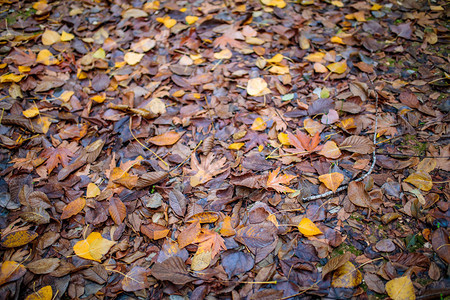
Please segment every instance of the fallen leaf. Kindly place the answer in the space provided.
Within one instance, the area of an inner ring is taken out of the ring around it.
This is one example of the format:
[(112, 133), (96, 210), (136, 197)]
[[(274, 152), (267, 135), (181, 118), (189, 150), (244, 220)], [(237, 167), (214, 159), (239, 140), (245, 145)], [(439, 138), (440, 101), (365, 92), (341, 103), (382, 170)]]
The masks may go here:
[(224, 49), (219, 52), (215, 53), (214, 54), (214, 58), (217, 59), (230, 59), (232, 56), (232, 52), (227, 48)]
[(303, 218), (298, 225), (298, 229), (300, 233), (301, 233), (307, 237), (323, 234), (321, 230), (309, 219), (307, 218)]
[(36, 232), (27, 230), (17, 230), (19, 231), (14, 231), (4, 235), (0, 241), (0, 245), (7, 248), (13, 248), (22, 246), (27, 244), (34, 240), (34, 239), (38, 237), (38, 235)]
[(42, 35), (42, 43), (47, 46), (50, 46), (56, 43), (61, 41), (61, 37), (58, 32), (47, 29), (46, 29)]
[(147, 278), (147, 274), (150, 271), (146, 268), (137, 266), (135, 266), (126, 274), (125, 274), (124, 278), (122, 281), (122, 287), (124, 291), (128, 292), (132, 292), (141, 290), (148, 287), (149, 283)]
[(2, 264), (0, 268), (0, 286), (4, 284), (5, 283), (17, 280), (23, 276), (24, 276), (26, 272), (26, 268), (21, 264), (14, 261), (10, 261), (6, 260)]
[(226, 161), (226, 157), (221, 158), (221, 159), (214, 162), (213, 161), (215, 157), (214, 153), (209, 153), (206, 158), (202, 159), (201, 163), (199, 163), (195, 155), (196, 154), (192, 154), (191, 159), (191, 166), (192, 170), (196, 172), (193, 176), (190, 177), (190, 185), (193, 187), (203, 184), (211, 180), (215, 176), (221, 173), (225, 172), (226, 168), (224, 166)]
[(327, 141), (323, 146), (321, 150), (318, 153), (318, 154), (326, 157), (332, 159), (336, 159), (340, 157), (341, 156), (341, 152), (340, 150), (334, 141)]
[(65, 33), (64, 29), (61, 35), (61, 41), (66, 42), (71, 40), (74, 39), (74, 35), (66, 32)]
[(80, 197), (70, 202), (65, 206), (61, 215), (61, 220), (67, 219), (81, 212), (84, 208), (86, 204), (86, 199), (82, 197)]
[(270, 93), (270, 90), (268, 88), (267, 82), (262, 78), (253, 78), (248, 81), (247, 88), (247, 93), (251, 96), (262, 96), (266, 94)]
[(163, 226), (156, 223), (151, 223), (147, 225), (141, 225), (140, 229), (142, 233), (149, 237), (150, 239), (155, 240), (161, 239), (166, 237), (169, 234), (170, 230)]
[(89, 183), (87, 187), (86, 198), (94, 198), (100, 195), (100, 190), (96, 184), (91, 182), (92, 183)]
[(296, 191), (288, 187), (281, 185), (284, 184), (289, 184), (289, 183), (292, 179), (296, 178), (296, 176), (287, 174), (281, 176), (277, 176), (280, 171), (280, 167), (279, 167), (274, 171), (270, 172), (266, 184), (268, 188), (272, 188), (278, 192), (283, 193), (290, 193)]
[(116, 242), (108, 240), (103, 238), (99, 232), (93, 232), (84, 240), (79, 241), (74, 245), (73, 249), (76, 255), (83, 258), (100, 262), (103, 255), (107, 253), (109, 250)]
[(333, 271), (339, 268), (349, 261), (352, 255), (350, 252), (347, 252), (343, 254), (330, 259), (323, 268), (322, 271), (322, 278), (323, 278), (328, 274)]
[(108, 210), (113, 221), (118, 225), (122, 224), (127, 214), (127, 212), (125, 204), (117, 197), (112, 197), (109, 201), (109, 206)]
[(360, 285), (362, 281), (362, 274), (351, 262), (347, 261), (345, 264), (340, 267), (334, 272), (331, 285), (337, 288), (354, 288)]
[(258, 117), (254, 120), (254, 121), (251, 127), (252, 130), (259, 131), (264, 131), (266, 129), (267, 125), (265, 121), (262, 118)]
[(190, 276), (185, 264), (183, 260), (179, 257), (171, 257), (160, 263), (155, 263), (152, 268), (151, 271), (152, 276), (160, 280), (166, 280), (171, 282), (177, 285), (184, 285), (195, 280), (196, 279)]
[(341, 173), (335, 172), (331, 173), (325, 174), (319, 176), (318, 178), (326, 187), (334, 192), (336, 192), (336, 191), (344, 179), (344, 177)]
[(27, 118), (32, 118), (38, 115), (39, 115), (39, 109), (35, 106), (31, 107), (31, 108), (24, 111), (22, 111), (23, 115)]
[(199, 18), (196, 16), (186, 16), (185, 19), (187, 24), (190, 25), (195, 23)]
[(366, 208), (370, 207), (370, 203), (371, 199), (367, 191), (365, 191), (363, 182), (359, 182), (351, 181), (348, 186), (348, 197), (351, 202), (357, 206)]
[(432, 189), (433, 184), (431, 176), (427, 173), (422, 171), (418, 171), (408, 176), (404, 181), (412, 184), (418, 188), (424, 191), (428, 191)]
[(24, 299), (26, 300), (52, 300), (53, 298), (53, 291), (51, 286), (49, 285), (43, 287), (37, 291), (29, 295)]
[(397, 278), (391, 280), (387, 282), (385, 287), (386, 291), (390, 297), (394, 300), (412, 300), (416, 299), (416, 298), (413, 285), (410, 278), (408, 276), (405, 276)]
[(48, 274), (52, 272), (58, 268), (60, 264), (60, 259), (56, 258), (44, 258), (46, 259), (42, 259), (34, 261), (30, 263), (26, 266), (28, 270), (35, 274)]
[(169, 146), (174, 144), (181, 138), (184, 133), (185, 132), (168, 131), (168, 132), (149, 138), (148, 141), (149, 142), (158, 146)]
[(347, 66), (346, 61), (340, 61), (342, 62), (338, 62), (327, 65), (327, 67), (331, 72), (335, 73), (340, 74), (344, 73), (347, 69)]
[(375, 148), (373, 141), (366, 137), (360, 136), (354, 136), (356, 135), (348, 137), (340, 144), (340, 149), (361, 154), (369, 154), (373, 152)]
[(141, 53), (127, 52), (124, 57), (125, 62), (130, 65), (133, 66), (137, 64), (141, 61), (145, 54)]

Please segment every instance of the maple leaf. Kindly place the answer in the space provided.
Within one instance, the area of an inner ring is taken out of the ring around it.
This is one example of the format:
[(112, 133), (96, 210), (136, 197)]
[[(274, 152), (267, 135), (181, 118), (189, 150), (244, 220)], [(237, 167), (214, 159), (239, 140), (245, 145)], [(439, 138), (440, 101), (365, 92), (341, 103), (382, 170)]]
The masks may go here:
[(32, 150), (27, 153), (26, 158), (15, 158), (10, 161), (15, 164), (14, 165), (13, 167), (18, 169), (21, 170), (25, 170), (29, 172), (31, 172), (33, 169), (35, 165), (36, 157), (37, 159), (36, 151), (35, 151)]
[(215, 156), (212, 152), (204, 159), (203, 158), (200, 164), (194, 154), (191, 157), (191, 167), (193, 171), (196, 171), (195, 175), (191, 176), (190, 181), (191, 186), (195, 187), (196, 186), (207, 182), (217, 175), (224, 172), (227, 168), (223, 168), (226, 161), (226, 157), (223, 158), (213, 163)]
[(319, 132), (316, 133), (313, 138), (308, 137), (305, 133), (299, 131), (296, 135), (292, 134), (293, 133), (288, 132), (288, 136), (290, 144), (294, 146), (296, 150), (292, 149), (286, 149), (286, 152), (287, 151), (301, 155), (305, 155), (309, 153), (321, 150), (322, 146), (317, 147), (320, 142), (320, 137)]
[(296, 191), (288, 187), (281, 185), (282, 184), (289, 184), (289, 182), (293, 179), (297, 177), (297, 176), (287, 174), (280, 176), (278, 176), (279, 170), (280, 172), (280, 167), (279, 167), (274, 171), (269, 173), (269, 174), (267, 182), (267, 187), (272, 188), (277, 191), (280, 192), (285, 192), (290, 193)]
[(263, 146), (267, 144), (268, 138), (267, 134), (263, 133), (258, 133), (254, 131), (249, 131), (244, 138), (242, 138), (238, 140), (236, 140), (236, 142), (249, 141), (246, 145), (246, 152), (247, 152), (253, 148), (258, 145), (263, 145)]
[(230, 25), (227, 30), (223, 32), (223, 35), (215, 39), (213, 44), (215, 48), (220, 47), (221, 49), (225, 49), (228, 45), (235, 48), (242, 49), (242, 43), (235, 39), (239, 39), (244, 40), (242, 33), (237, 30), (240, 24), (240, 22), (239, 22), (234, 25)]
[(60, 164), (64, 167), (68, 165), (69, 157), (72, 157), (74, 155), (73, 146), (66, 141), (63, 141), (57, 148), (53, 148), (53, 147), (45, 149), (41, 154), (41, 158), (42, 157), (47, 159), (46, 166), (48, 170), (48, 174), (50, 174), (54, 168)]
[(224, 239), (216, 232), (208, 229), (203, 228), (197, 238), (195, 242), (200, 244), (199, 245), (197, 252), (204, 252), (211, 251), (211, 258), (214, 258), (220, 251), (221, 250), (227, 250), (227, 248), (224, 243)]

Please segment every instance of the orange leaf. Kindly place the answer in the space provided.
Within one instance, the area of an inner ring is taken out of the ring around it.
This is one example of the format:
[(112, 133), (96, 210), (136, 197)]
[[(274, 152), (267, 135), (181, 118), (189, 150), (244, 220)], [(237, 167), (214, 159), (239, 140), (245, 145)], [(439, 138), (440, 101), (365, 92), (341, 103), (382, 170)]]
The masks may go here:
[(252, 130), (259, 131), (264, 131), (266, 129), (267, 125), (262, 118), (258, 117), (254, 120), (254, 121), (251, 127)]
[(222, 226), (220, 230), (220, 234), (225, 237), (227, 237), (235, 235), (236, 232), (234, 228), (232, 227), (231, 222), (231, 218), (230, 216), (226, 216), (223, 221)]
[(168, 235), (169, 231), (170, 230), (163, 226), (156, 223), (151, 223), (147, 225), (141, 225), (140, 229), (142, 233), (149, 237), (150, 239), (157, 240), (163, 238), (164, 238)]
[(189, 222), (194, 222), (198, 221), (200, 224), (207, 223), (212, 223), (218, 220), (218, 213), (214, 212), (201, 212), (203, 213), (198, 213), (190, 217), (186, 222), (191, 223)]
[(158, 146), (167, 146), (175, 144), (181, 137), (184, 133), (185, 132), (179, 133), (174, 131), (170, 131), (163, 134), (152, 137), (147, 140), (150, 142)]
[(296, 149), (296, 151), (301, 152), (300, 155), (304, 155), (310, 152), (318, 151), (322, 148), (317, 146), (320, 142), (320, 137), (319, 132), (316, 132), (316, 133), (313, 138), (308, 137), (305, 133), (299, 131), (296, 135), (292, 134), (293, 133), (288, 132), (289, 141)]
[(303, 218), (300, 222), (298, 226), (298, 230), (304, 235), (308, 237), (308, 236), (312, 236), (316, 235), (323, 234), (319, 228), (309, 219), (307, 218)]
[(124, 204), (119, 198), (115, 197), (114, 197), (110, 199), (109, 204), (110, 202), (109, 208), (109, 212), (114, 222), (118, 225), (122, 224), (122, 223), (125, 218), (127, 214), (126, 206)]
[(287, 174), (280, 176), (278, 176), (279, 170), (280, 172), (280, 167), (274, 171), (269, 173), (268, 179), (267, 182), (267, 187), (272, 188), (278, 192), (285, 192), (290, 193), (296, 191), (288, 187), (281, 185), (282, 184), (289, 184), (289, 183), (292, 179), (296, 178), (296, 176)]
[(341, 173), (335, 172), (333, 173), (332, 173), (321, 175), (318, 177), (319, 181), (320, 181), (325, 184), (326, 187), (334, 192), (336, 192), (337, 189), (340, 185), (344, 179), (344, 177)]
[(214, 258), (220, 251), (221, 250), (227, 250), (226, 246), (225, 246), (223, 238), (215, 231), (203, 228), (197, 238), (195, 242), (199, 242), (199, 246), (197, 252), (198, 253), (211, 251), (211, 258)]
[(206, 158), (202, 158), (202, 162), (200, 164), (194, 154), (191, 157), (191, 166), (192, 170), (197, 171), (190, 179), (190, 186), (194, 187), (207, 182), (217, 175), (224, 172), (227, 168), (223, 168), (226, 161), (226, 157), (214, 162), (213, 161), (215, 157), (214, 153), (209, 153)]
[(0, 285), (2, 285), (5, 283), (9, 282), (14, 281), (22, 277), (26, 273), (26, 269), (23, 265), (18, 263), (14, 261), (4, 261), (1, 266), (0, 271)]
[(21, 230), (17, 231), (14, 231), (9, 233), (2, 237), (1, 242), (0, 240), (0, 245), (7, 248), (13, 248), (22, 246), (27, 244), (35, 239), (38, 235), (37, 233), (32, 231), (26, 230)]
[(321, 150), (317, 153), (328, 158), (335, 159), (339, 158), (341, 154), (341, 152), (337, 146), (335, 142), (331, 141), (327, 141), (323, 146)]
[(85, 198), (81, 197), (80, 197), (69, 203), (65, 206), (61, 215), (61, 219), (67, 219), (77, 214), (82, 211), (86, 204), (86, 202)]
[(195, 241), (201, 230), (200, 222), (196, 221), (188, 226), (183, 230), (182, 230), (178, 236), (177, 240), (179, 245), (180, 250), (181, 249), (190, 244), (195, 242)]

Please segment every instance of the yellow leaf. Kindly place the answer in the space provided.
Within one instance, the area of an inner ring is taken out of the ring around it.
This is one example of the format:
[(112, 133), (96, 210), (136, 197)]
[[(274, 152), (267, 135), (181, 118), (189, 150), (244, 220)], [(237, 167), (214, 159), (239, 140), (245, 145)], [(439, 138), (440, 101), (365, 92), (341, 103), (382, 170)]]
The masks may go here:
[(236, 142), (238, 143), (233, 143), (228, 146), (228, 149), (233, 150), (238, 150), (243, 146), (246, 144), (242, 142)]
[(431, 5), (430, 8), (432, 11), (444, 11), (444, 8), (441, 6), (435, 6)]
[(18, 83), (17, 82), (21, 81), (22, 78), (26, 76), (24, 75), (18, 75), (10, 73), (6, 74), (4, 74), (0, 76), (0, 83), (14, 82)]
[(18, 66), (18, 69), (20, 73), (26, 73), (30, 71), (32, 69), (28, 66)]
[(340, 44), (345, 45), (345, 44), (342, 39), (343, 38), (341, 38), (337, 36), (333, 36), (330, 40), (331, 42)]
[(64, 30), (61, 35), (61, 41), (65, 42), (68, 41), (72, 40), (74, 37), (74, 35), (66, 32)]
[(276, 215), (275, 214), (271, 214), (265, 219), (271, 222), (277, 227), (279, 226), (279, 224), (276, 218)]
[(336, 191), (344, 179), (344, 176), (340, 173), (336, 172), (332, 172), (334, 173), (324, 174), (319, 176), (318, 178), (326, 187), (334, 192), (336, 192)]
[(283, 0), (261, 0), (261, 1), (264, 5), (271, 6), (275, 6), (279, 8), (284, 8), (286, 6), (286, 2)]
[(272, 66), (269, 70), (270, 73), (276, 74), (280, 75), (289, 74), (289, 67), (287, 66)]
[(74, 91), (65, 91), (57, 98), (64, 102), (69, 102), (71, 98), (74, 94)]
[(247, 41), (245, 42), (251, 45), (260, 45), (264, 44), (265, 41), (259, 38), (255, 37), (247, 37), (245, 41)]
[(14, 231), (9, 233), (2, 236), (0, 243), (0, 245), (7, 248), (11, 248), (20, 247), (27, 244), (32, 241), (39, 236), (36, 232), (27, 230), (17, 230), (19, 231)]
[(46, 134), (48, 131), (51, 124), (49, 117), (41, 117), (37, 119), (37, 123), (41, 125), (41, 128), (44, 134)]
[(167, 27), (169, 29), (176, 25), (177, 21), (175, 19), (167, 18), (169, 19), (165, 19), (163, 23), (165, 27)]
[(375, 5), (374, 3), (370, 10), (372, 11), (376, 11), (380, 10), (383, 6), (379, 4), (375, 3)]
[(355, 19), (359, 22), (364, 22), (366, 21), (365, 16), (365, 15), (364, 11), (358, 11), (360, 12), (356, 12), (353, 14)]
[(319, 228), (309, 219), (307, 218), (303, 218), (298, 225), (298, 228), (299, 232), (308, 237), (311, 236), (323, 234)]
[(187, 10), (187, 8), (185, 7), (178, 10), (181, 12), (186, 12)]
[(38, 115), (39, 113), (39, 109), (35, 106), (32, 107), (22, 112), (25, 117), (28, 118), (32, 118)]
[(212, 258), (211, 251), (204, 251), (198, 250), (195, 254), (192, 259), (191, 265), (191, 269), (194, 271), (199, 271), (203, 270), (207, 268), (211, 262)]
[(143, 58), (145, 54), (140, 53), (128, 52), (127, 52), (124, 57), (125, 62), (130, 65), (135, 65), (140, 62), (142, 58)]
[(0, 63), (0, 69), (2, 69), (6, 68), (7, 64), (5, 63)]
[(326, 67), (332, 72), (335, 73), (340, 74), (344, 73), (347, 69), (347, 66), (346, 61), (340, 61), (342, 62), (338, 62), (330, 64)]
[(51, 65), (57, 64), (58, 62), (58, 61), (49, 50), (45, 49), (42, 49), (38, 54), (36, 59), (36, 63), (40, 63), (48, 66)]
[(291, 145), (289, 141), (288, 135), (286, 133), (282, 133), (280, 132), (277, 137), (278, 137), (279, 142), (283, 145), (287, 146)]
[(27, 296), (25, 300), (52, 300), (53, 296), (52, 286), (48, 285), (41, 288), (41, 289)]
[(402, 277), (396, 278), (387, 282), (385, 287), (386, 289), (387, 294), (394, 300), (412, 300), (416, 299), (415, 293), (414, 291), (414, 287), (409, 277), (408, 276), (404, 276)]
[(186, 16), (185, 19), (187, 24), (190, 25), (196, 22), (199, 18), (196, 16)]
[(422, 171), (418, 171), (418, 172), (412, 174), (407, 177), (404, 181), (412, 184), (418, 188), (424, 191), (428, 191), (431, 190), (432, 186), (433, 185), (431, 176), (427, 173)]
[(94, 198), (100, 195), (100, 190), (97, 185), (93, 183), (89, 183), (87, 187), (86, 199), (87, 198)]
[(270, 59), (266, 59), (267, 62), (270, 63), (279, 63), (283, 60), (284, 56), (283, 55), (278, 53), (279, 54), (277, 54)]
[(106, 55), (106, 53), (104, 49), (102, 48), (97, 49), (93, 54), (92, 57), (95, 59), (105, 59)]
[(248, 94), (251, 96), (261, 96), (265, 94), (267, 94), (267, 90), (268, 90), (266, 81), (262, 78), (253, 78), (248, 81), (248, 84), (246, 89)]
[(76, 255), (83, 258), (100, 262), (103, 255), (107, 253), (109, 250), (116, 242), (108, 240), (103, 238), (99, 232), (93, 232), (84, 240), (80, 241), (75, 244), (73, 248)]
[(214, 53), (214, 58), (217, 59), (230, 59), (232, 56), (232, 52), (227, 48), (217, 53)]
[(258, 117), (254, 120), (254, 121), (251, 127), (252, 130), (259, 131), (264, 131), (266, 129), (267, 125), (265, 121), (262, 118)]
[(97, 95), (90, 97), (90, 99), (98, 103), (102, 103), (104, 102), (106, 98), (106, 94), (102, 93), (103, 94)]
[(341, 8), (342, 7), (345, 5), (340, 1), (338, 0), (333, 0), (335, 1), (331, 1), (331, 4)]
[(417, 171), (420, 171), (428, 173), (435, 169), (437, 165), (437, 160), (433, 158), (425, 158), (419, 163), (417, 167)]
[(87, 78), (87, 74), (80, 69), (78, 69), (77, 72), (77, 79), (82, 80)]
[(361, 284), (362, 280), (362, 274), (351, 262), (347, 261), (347, 262), (336, 270), (333, 275), (332, 282), (332, 286), (338, 288), (354, 288)]
[(310, 54), (305, 57), (306, 60), (312, 62), (321, 62), (325, 56), (325, 53), (320, 52), (316, 52), (311, 54)]
[(149, 2), (145, 4), (143, 8), (145, 11), (150, 10), (158, 10), (160, 6), (160, 2), (158, 1), (152, 1), (154, 2)]
[(53, 44), (61, 41), (61, 36), (55, 31), (51, 31), (53, 30), (46, 29), (42, 35), (42, 43), (47, 46), (53, 45)]

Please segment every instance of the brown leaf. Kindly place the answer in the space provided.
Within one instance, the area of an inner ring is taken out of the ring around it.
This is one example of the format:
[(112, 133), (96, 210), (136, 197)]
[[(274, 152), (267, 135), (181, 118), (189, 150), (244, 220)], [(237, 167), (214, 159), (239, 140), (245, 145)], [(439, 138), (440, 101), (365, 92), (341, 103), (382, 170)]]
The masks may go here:
[(163, 171), (156, 171), (154, 172), (149, 172), (144, 174), (140, 176), (139, 177), (136, 183), (135, 188), (137, 189), (141, 189), (155, 184), (161, 181), (166, 178), (169, 174), (167, 172)]
[(186, 210), (187, 201), (185, 196), (179, 191), (177, 190), (171, 190), (169, 194), (169, 202), (170, 206), (175, 213), (177, 215), (180, 217), (184, 217)]
[(61, 218), (62, 220), (67, 219), (81, 212), (85, 206), (86, 205), (86, 201), (85, 198), (81, 197), (80, 197), (69, 203), (65, 206), (61, 215)]
[(433, 232), (431, 238), (433, 249), (439, 256), (442, 259), (448, 264), (450, 264), (450, 245), (449, 234), (447, 230), (443, 228), (439, 228)]
[(362, 281), (362, 274), (351, 262), (347, 261), (347, 262), (336, 270), (333, 275), (332, 284), (333, 287), (342, 288), (353, 288), (358, 286)]
[(148, 287), (149, 285), (147, 277), (147, 273), (149, 273), (149, 269), (143, 267), (135, 266), (127, 273), (122, 281), (122, 287), (124, 291), (128, 292), (132, 292), (140, 290)]
[(159, 280), (166, 280), (178, 285), (182, 285), (186, 284), (195, 280), (195, 278), (191, 277), (188, 272), (185, 264), (183, 260), (179, 257), (171, 257), (160, 263), (155, 263), (151, 270), (152, 276)]
[(280, 176), (278, 176), (279, 170), (280, 172), (280, 167), (279, 167), (274, 171), (269, 173), (268, 179), (266, 184), (268, 188), (272, 188), (278, 192), (283, 193), (291, 193), (296, 191), (286, 186), (281, 185), (284, 184), (289, 184), (289, 183), (292, 179), (296, 178), (296, 176), (287, 174)]
[(214, 162), (213, 161), (215, 157), (214, 153), (210, 153), (204, 160), (203, 157), (201, 163), (199, 163), (194, 153), (191, 157), (191, 166), (192, 170), (196, 172), (195, 175), (191, 176), (190, 181), (191, 186), (195, 187), (201, 184), (203, 184), (211, 180), (215, 176), (226, 171), (226, 168), (224, 168), (226, 161), (226, 157), (223, 158)]
[(337, 269), (342, 266), (347, 262), (349, 261), (352, 255), (350, 252), (346, 252), (346, 253), (335, 257), (329, 260), (323, 268), (322, 271), (322, 278), (323, 278), (329, 273)]
[(349, 183), (348, 188), (348, 197), (349, 199), (354, 205), (367, 208), (370, 206), (370, 201), (371, 199), (369, 194), (365, 191), (363, 182), (357, 182), (353, 181)]
[(126, 206), (124, 204), (119, 198), (115, 197), (114, 197), (110, 199), (109, 204), (109, 211), (110, 215), (114, 222), (118, 225), (122, 224), (122, 223), (125, 218), (127, 214)]
[(19, 216), (25, 221), (37, 224), (38, 225), (48, 224), (50, 221), (50, 215), (44, 209), (40, 208), (36, 209), (31, 209), (31, 211), (23, 212)]
[(32, 262), (27, 265), (27, 269), (31, 271), (32, 273), (37, 274), (48, 274), (54, 271), (58, 268), (60, 264), (60, 260), (57, 258), (45, 258), (47, 259), (43, 259), (37, 260)]
[(345, 150), (351, 152), (362, 154), (368, 154), (373, 152), (375, 148), (373, 142), (373, 141), (366, 137), (360, 136), (351, 136), (347, 138), (340, 144), (340, 149)]

